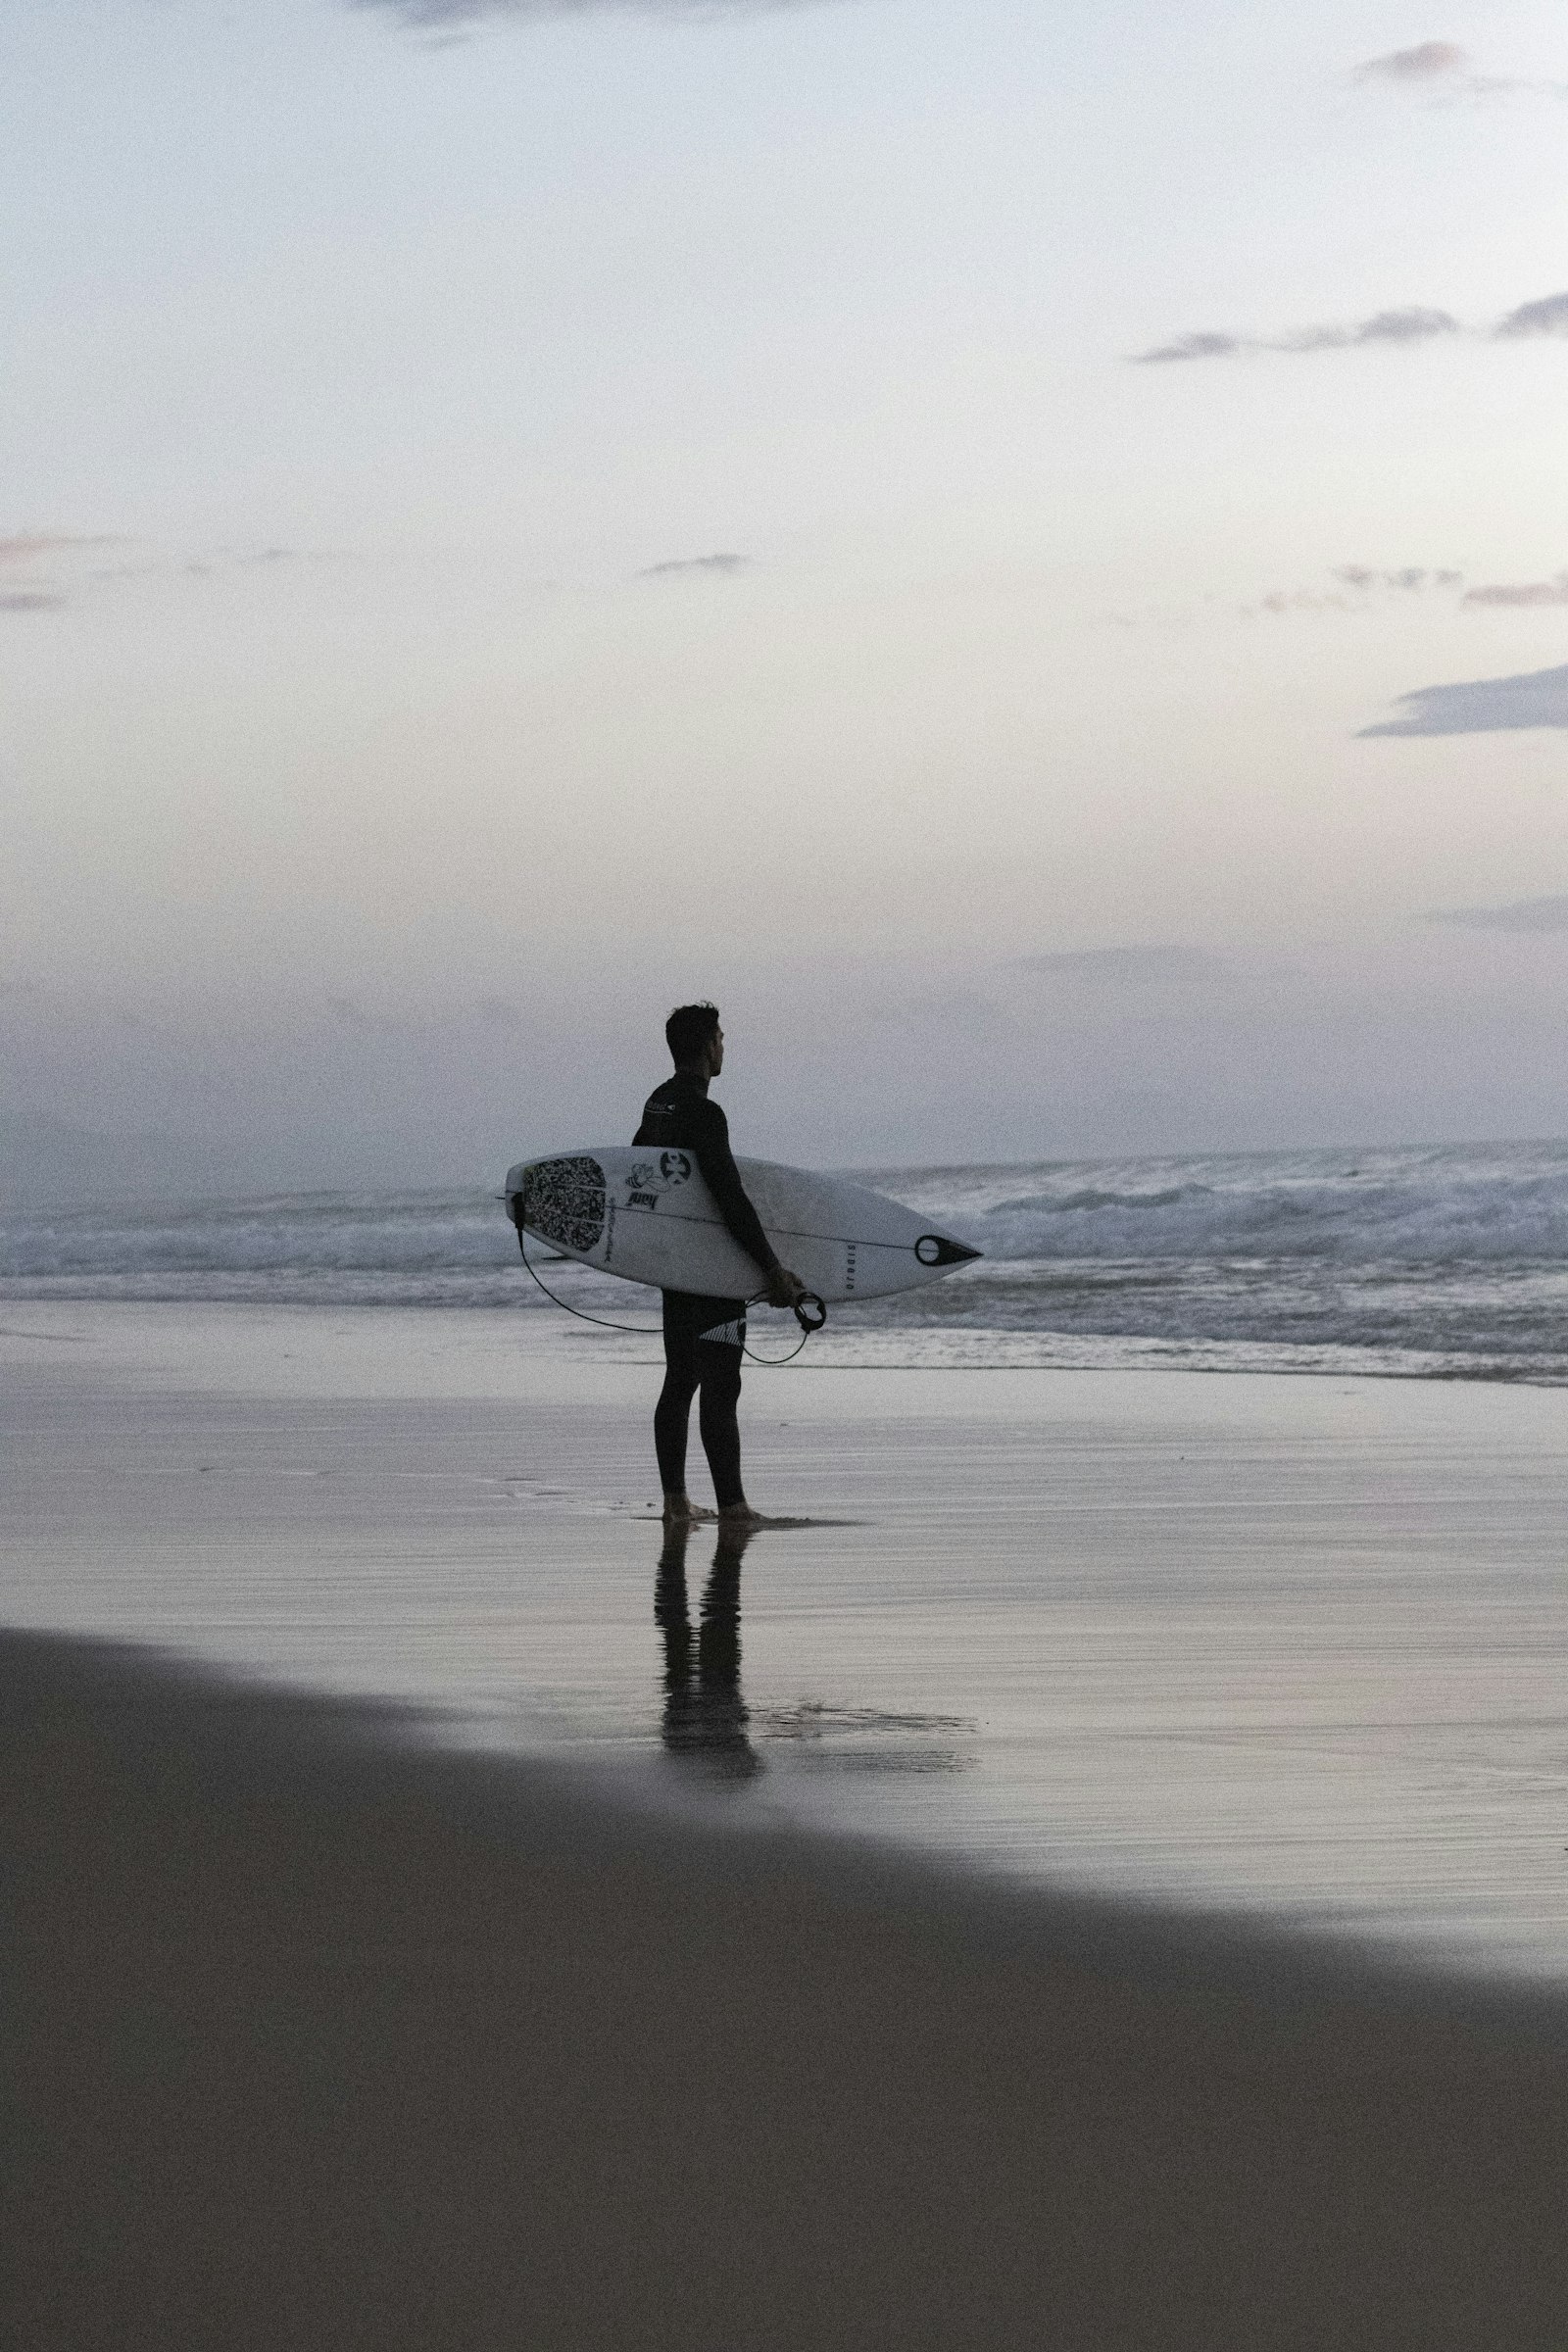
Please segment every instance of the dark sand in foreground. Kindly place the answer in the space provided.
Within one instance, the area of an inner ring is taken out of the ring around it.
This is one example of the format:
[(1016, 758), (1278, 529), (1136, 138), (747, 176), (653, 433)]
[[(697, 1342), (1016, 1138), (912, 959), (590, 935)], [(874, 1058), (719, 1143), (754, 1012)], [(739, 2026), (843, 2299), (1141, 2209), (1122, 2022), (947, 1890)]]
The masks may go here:
[(391, 1718), (194, 1678), (134, 1654), (25, 1635), (0, 1641), (12, 2173), (11, 2341), (32, 2352), (86, 2346), (460, 2348), (1045, 2347), (1468, 2347), (1502, 2352), (1568, 2342), (1568, 2032), (1550, 2002), (1430, 1988), (1273, 1941), (977, 1886), (798, 1835), (749, 1834), (622, 1805), (561, 1773), (400, 1744)]

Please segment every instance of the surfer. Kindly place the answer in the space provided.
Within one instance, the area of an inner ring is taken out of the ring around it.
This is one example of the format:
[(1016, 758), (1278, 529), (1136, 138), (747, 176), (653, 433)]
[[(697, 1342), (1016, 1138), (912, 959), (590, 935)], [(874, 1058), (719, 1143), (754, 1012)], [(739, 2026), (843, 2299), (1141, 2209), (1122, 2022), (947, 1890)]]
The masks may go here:
[[(685, 1521), (703, 1515), (686, 1494), (685, 1466), (691, 1402), (699, 1396), (699, 1430), (714, 1484), (719, 1519), (735, 1524), (761, 1524), (743, 1493), (737, 1411), (746, 1329), (746, 1300), (666, 1290), (662, 1293), (666, 1378), (655, 1412), (655, 1438), (666, 1521)], [(732, 1237), (758, 1264), (769, 1303), (792, 1307), (805, 1294), (804, 1284), (778, 1258), (745, 1191), (730, 1149), (726, 1114), (709, 1096), (709, 1084), (722, 1069), (724, 1038), (716, 1006), (707, 1003), (677, 1006), (664, 1026), (675, 1072), (647, 1099), (634, 1146), (691, 1153)]]

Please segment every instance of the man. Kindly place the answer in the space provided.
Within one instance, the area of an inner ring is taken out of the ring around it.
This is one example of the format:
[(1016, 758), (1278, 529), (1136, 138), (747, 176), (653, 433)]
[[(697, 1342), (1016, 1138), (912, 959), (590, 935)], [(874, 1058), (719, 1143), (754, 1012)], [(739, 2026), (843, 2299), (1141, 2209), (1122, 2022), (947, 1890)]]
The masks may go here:
[[(746, 1327), (746, 1299), (662, 1292), (666, 1376), (655, 1414), (655, 1437), (666, 1521), (687, 1521), (702, 1515), (686, 1495), (685, 1465), (691, 1401), (699, 1394), (699, 1428), (713, 1480), (720, 1520), (737, 1525), (760, 1524), (742, 1490), (737, 1413)], [(756, 1262), (766, 1297), (773, 1305), (791, 1307), (806, 1294), (798, 1277), (779, 1262), (744, 1189), (730, 1150), (726, 1114), (709, 1096), (709, 1084), (722, 1069), (724, 1041), (717, 1008), (707, 1003), (676, 1007), (664, 1026), (675, 1073), (649, 1097), (633, 1145), (690, 1152), (735, 1241)]]

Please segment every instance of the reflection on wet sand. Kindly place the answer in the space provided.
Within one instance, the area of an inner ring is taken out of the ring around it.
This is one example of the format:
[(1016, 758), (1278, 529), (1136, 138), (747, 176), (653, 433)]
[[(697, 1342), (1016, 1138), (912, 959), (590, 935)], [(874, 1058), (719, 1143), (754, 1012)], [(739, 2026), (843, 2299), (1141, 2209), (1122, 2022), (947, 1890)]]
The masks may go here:
[(662, 1635), (664, 1702), (662, 1731), (664, 1746), (674, 1756), (699, 1763), (716, 1779), (748, 1781), (765, 1768), (748, 1735), (749, 1714), (740, 1690), (740, 1569), (753, 1529), (720, 1527), (701, 1607), (695, 1645), (686, 1584), (686, 1555), (693, 1525), (676, 1523), (665, 1529), (656, 1587), (655, 1617)]
[(790, 1742), (796, 1769), (818, 1767), (862, 1775), (903, 1776), (967, 1772), (978, 1762), (970, 1742), (980, 1728), (974, 1718), (920, 1712), (897, 1712), (872, 1706), (832, 1704), (808, 1699), (791, 1705), (763, 1708), (758, 1717), (766, 1740)]
[[(714, 1779), (747, 1781), (768, 1768), (750, 1738), (751, 1715), (740, 1690), (740, 1577), (742, 1557), (758, 1529), (720, 1526), (694, 1634), (685, 1572), (692, 1536), (713, 1523), (675, 1522), (665, 1527), (655, 1592), (655, 1617), (663, 1641), (662, 1743), (673, 1756), (700, 1764)], [(808, 1700), (763, 1708), (759, 1718), (765, 1739), (790, 1742), (790, 1764), (861, 1774), (906, 1775), (965, 1772), (976, 1762), (966, 1743), (978, 1728), (971, 1718)]]

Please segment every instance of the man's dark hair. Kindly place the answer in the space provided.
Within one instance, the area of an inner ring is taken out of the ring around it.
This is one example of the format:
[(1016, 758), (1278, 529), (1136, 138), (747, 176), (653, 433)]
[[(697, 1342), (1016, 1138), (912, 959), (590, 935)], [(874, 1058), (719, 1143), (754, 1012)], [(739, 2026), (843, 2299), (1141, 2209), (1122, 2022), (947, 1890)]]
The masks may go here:
[(665, 1025), (666, 1041), (674, 1062), (678, 1066), (697, 1060), (720, 1024), (718, 1008), (710, 1003), (705, 1002), (678, 1006), (669, 1015)]

